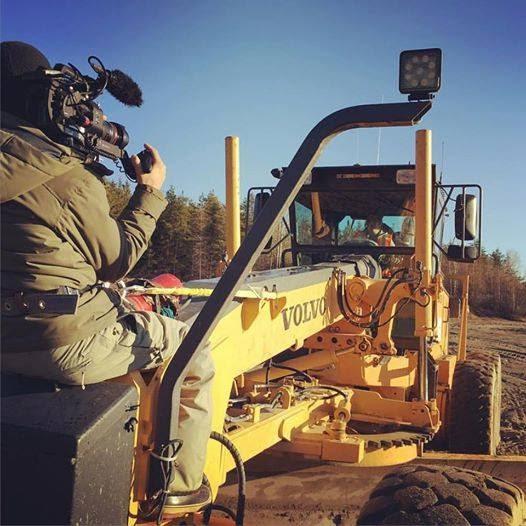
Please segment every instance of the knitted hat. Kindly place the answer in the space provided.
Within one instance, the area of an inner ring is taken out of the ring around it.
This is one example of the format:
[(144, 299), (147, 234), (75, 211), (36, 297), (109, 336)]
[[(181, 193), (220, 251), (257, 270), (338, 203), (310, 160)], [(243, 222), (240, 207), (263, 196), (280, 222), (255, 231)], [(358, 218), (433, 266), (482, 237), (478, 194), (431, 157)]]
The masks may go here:
[(0, 62), (1, 72), (0, 76), (1, 86), (1, 109), (30, 121), (32, 116), (26, 114), (26, 102), (29, 92), (30, 84), (21, 77), (22, 75), (36, 71), (41, 67), (46, 69), (50, 69), (50, 64), (47, 58), (36, 48), (26, 43), (13, 41), (9, 41), (0, 43), (1, 55)]

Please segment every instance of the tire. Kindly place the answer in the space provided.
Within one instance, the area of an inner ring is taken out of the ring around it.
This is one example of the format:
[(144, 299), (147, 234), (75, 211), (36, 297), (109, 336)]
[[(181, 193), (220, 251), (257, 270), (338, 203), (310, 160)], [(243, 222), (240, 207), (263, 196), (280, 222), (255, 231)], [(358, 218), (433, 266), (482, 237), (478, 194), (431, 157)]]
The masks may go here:
[(500, 372), (501, 368), (501, 362), (500, 355), (490, 351), (473, 351), (468, 353), (467, 357), (468, 361), (474, 360), (479, 361), (486, 363), (490, 363), (497, 367)]
[(488, 361), (473, 360), (457, 363), (454, 373), (447, 426), (447, 435), (449, 447), (449, 451), (458, 453), (487, 454), (495, 455), (497, 446), (500, 441), (500, 417), (501, 379), (500, 370), (495, 364)]
[(370, 494), (369, 499), (361, 509), (357, 522), (357, 526), (374, 525), (421, 525), (425, 524), (466, 526), (471, 525), (512, 526), (521, 525), (524, 517), (524, 494), (518, 487), (505, 481), (479, 472), (447, 466), (437, 466), (411, 465), (399, 468), (385, 476)]
[(499, 354), (489, 351), (475, 351), (468, 354), (468, 359), (492, 364), (496, 368), (498, 392), (496, 399), (496, 413), (500, 416), (494, 420), (495, 426), (494, 432), (497, 447), (500, 443), (501, 437), (500, 433), (501, 425), (501, 419), (500, 417), (502, 410), (502, 371), (501, 358)]

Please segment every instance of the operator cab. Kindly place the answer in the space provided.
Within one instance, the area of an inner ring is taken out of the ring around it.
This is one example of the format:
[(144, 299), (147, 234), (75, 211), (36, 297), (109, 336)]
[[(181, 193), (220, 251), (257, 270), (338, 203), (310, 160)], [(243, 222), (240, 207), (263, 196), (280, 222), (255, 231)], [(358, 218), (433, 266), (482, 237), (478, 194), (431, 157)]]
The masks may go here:
[[(386, 277), (396, 268), (408, 265), (408, 261), (414, 253), (415, 235), (415, 165), (349, 166), (317, 167), (312, 170), (311, 175), (298, 194), (289, 210), (287, 228), (290, 232), (290, 244), (282, 254), (290, 254), (290, 264), (296, 266), (343, 260), (350, 255), (370, 255), (379, 263)], [(267, 189), (255, 188), (249, 194), (249, 201), (254, 201), (257, 210)], [(442, 222), (439, 221), (434, 233), (436, 243), (439, 247), (442, 242)], [(435, 212), (442, 201), (439, 193), (433, 196)], [(275, 169), (271, 173), (279, 179), (283, 173), (284, 169)], [(434, 187), (436, 170), (433, 164), (432, 174)]]
[(338, 260), (348, 255), (368, 254), (375, 258), (384, 270), (397, 266), (414, 253), (415, 204), (414, 183), (415, 174), (414, 165), (355, 166), (314, 168), (309, 182), (302, 188), (290, 210), (291, 235), (291, 250), (294, 265)]

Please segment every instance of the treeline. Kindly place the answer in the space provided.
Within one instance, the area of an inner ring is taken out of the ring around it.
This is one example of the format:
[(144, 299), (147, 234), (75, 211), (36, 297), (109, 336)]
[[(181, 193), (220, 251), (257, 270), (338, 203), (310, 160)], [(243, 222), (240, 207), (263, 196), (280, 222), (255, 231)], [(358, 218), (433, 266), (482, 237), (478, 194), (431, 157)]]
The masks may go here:
[[(133, 276), (153, 277), (161, 273), (169, 272), (174, 274), (184, 281), (192, 279), (208, 278), (215, 275), (215, 270), (225, 251), (225, 208), (213, 192), (202, 196), (196, 201), (185, 196), (177, 195), (172, 187), (165, 193), (168, 204), (158, 223), (147, 250), (133, 270)], [(131, 195), (131, 187), (126, 183), (107, 182), (106, 186), (112, 215), (116, 217), (126, 205)]]
[[(176, 194), (173, 188), (165, 193), (169, 204), (160, 219), (148, 249), (136, 266), (133, 272), (135, 276), (150, 277), (166, 272), (175, 274), (184, 280), (214, 277), (218, 263), (225, 253), (225, 207), (212, 191), (196, 200)], [(469, 273), (471, 277), (470, 304), (472, 312), (482, 316), (520, 317), (526, 315), (526, 281), (522, 272), (520, 259), (517, 253), (510, 251), (505, 254), (498, 249), (490, 253), (484, 252), (474, 264), (460, 264), (443, 259), (443, 269), (445, 276)], [(115, 217), (124, 208), (131, 194), (131, 187), (125, 183), (108, 182), (107, 189), (112, 213)], [(261, 257), (257, 268), (274, 268), (279, 265), (281, 246), (271, 254)], [(446, 280), (446, 284), (453, 295), (459, 293), (457, 284), (451, 280)], [(243, 203), (241, 224), (244, 229), (247, 204)], [(282, 226), (273, 238), (275, 242), (283, 237), (283, 230)]]
[[(511, 319), (526, 316), (526, 280), (522, 271), (520, 257), (515, 251), (509, 251), (505, 254), (498, 249), (490, 253), (483, 250), (480, 258), (474, 264), (466, 264), (451, 262), (444, 258), (443, 269), (445, 276), (470, 274), (470, 309), (476, 314), (482, 316), (497, 316)], [(458, 291), (458, 285), (451, 280), (446, 280), (446, 286), (455, 295)]]

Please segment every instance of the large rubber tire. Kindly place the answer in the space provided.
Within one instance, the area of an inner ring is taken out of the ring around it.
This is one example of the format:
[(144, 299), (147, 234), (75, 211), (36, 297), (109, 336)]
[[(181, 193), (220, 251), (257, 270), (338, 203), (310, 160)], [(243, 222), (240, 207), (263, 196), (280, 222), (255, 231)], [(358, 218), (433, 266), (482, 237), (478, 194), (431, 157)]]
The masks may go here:
[(500, 424), (501, 410), (500, 406), (501, 392), (501, 371), (494, 363), (475, 360), (468, 360), (456, 364), (448, 413), (447, 432), (449, 451), (458, 453), (487, 454), (495, 455), (500, 439)]
[(371, 493), (369, 499), (361, 509), (357, 522), (357, 526), (374, 525), (422, 525), (427, 524), (464, 526), (473, 525), (510, 526), (521, 525), (524, 517), (524, 494), (518, 487), (505, 481), (479, 472), (446, 466), (437, 466), (411, 465), (399, 468), (385, 476)]
[(473, 360), (491, 364), (496, 368), (498, 391), (496, 398), (496, 413), (499, 417), (494, 420), (495, 427), (494, 432), (497, 447), (500, 444), (501, 438), (500, 432), (501, 428), (502, 398), (502, 367), (500, 355), (494, 352), (480, 350), (482, 351), (474, 351), (468, 354), (468, 360)]

